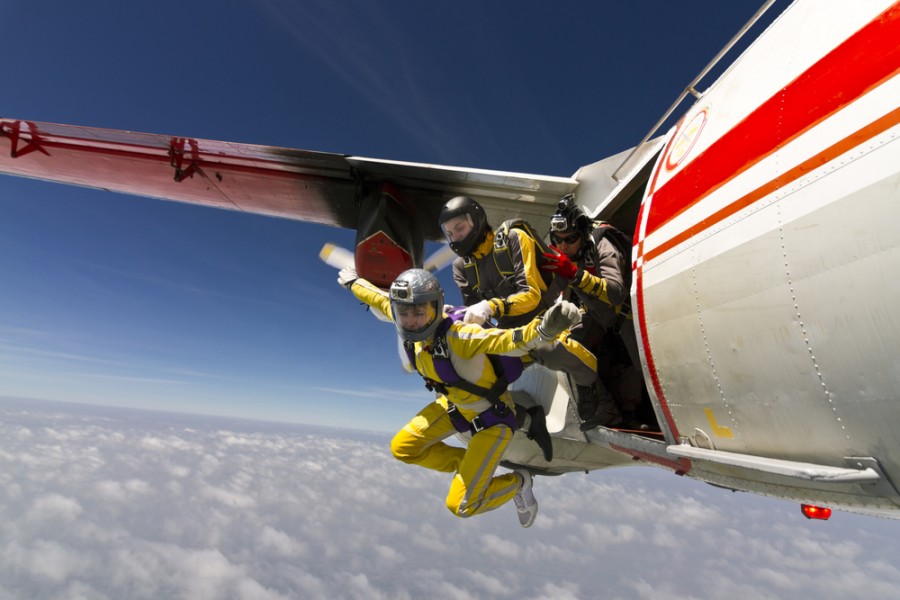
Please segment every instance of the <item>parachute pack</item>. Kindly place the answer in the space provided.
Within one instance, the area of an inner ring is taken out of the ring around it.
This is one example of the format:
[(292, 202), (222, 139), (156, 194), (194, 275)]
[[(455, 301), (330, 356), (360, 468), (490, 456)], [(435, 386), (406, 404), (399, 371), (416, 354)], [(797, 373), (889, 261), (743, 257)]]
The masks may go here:
[(595, 248), (603, 238), (607, 239), (619, 252), (624, 261), (620, 268), (623, 278), (623, 282), (626, 290), (630, 290), (632, 281), (632, 271), (630, 261), (631, 261), (632, 241), (629, 236), (605, 221), (594, 221), (591, 237)]
[[(534, 241), (537, 250), (536, 257), (539, 267), (545, 263), (544, 253), (552, 253), (552, 251), (543, 239), (527, 221), (521, 218), (515, 218), (503, 222), (496, 230), (494, 236), (494, 248), (492, 254), (493, 259), (499, 273), (505, 278), (514, 278), (516, 270), (509, 245), (509, 233), (513, 228), (518, 230)], [(476, 266), (474, 261), (467, 261), (464, 266), (464, 272), (469, 289), (480, 296), (482, 295)], [(549, 286), (554, 277), (552, 273), (541, 270), (541, 275), (545, 285)]]

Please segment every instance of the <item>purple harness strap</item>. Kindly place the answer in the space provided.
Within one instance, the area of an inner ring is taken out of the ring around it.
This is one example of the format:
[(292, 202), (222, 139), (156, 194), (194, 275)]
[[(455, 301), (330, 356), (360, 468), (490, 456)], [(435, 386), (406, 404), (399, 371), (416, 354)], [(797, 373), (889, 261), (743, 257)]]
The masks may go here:
[(447, 413), (457, 431), (461, 433), (477, 433), (484, 429), (501, 424), (507, 425), (510, 429), (515, 430), (517, 426), (515, 414), (506, 404), (498, 401), (488, 409), (475, 416), (470, 422), (462, 415), (458, 409), (452, 402), (448, 402), (449, 407)]

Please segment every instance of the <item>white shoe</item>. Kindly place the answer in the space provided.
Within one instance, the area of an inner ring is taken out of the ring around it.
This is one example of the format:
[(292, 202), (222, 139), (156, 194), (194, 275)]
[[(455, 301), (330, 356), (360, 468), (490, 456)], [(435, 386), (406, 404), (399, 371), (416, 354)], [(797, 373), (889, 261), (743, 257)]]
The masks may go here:
[(529, 471), (522, 469), (518, 469), (514, 471), (522, 478), (523, 482), (522, 486), (513, 498), (517, 509), (520, 525), (525, 528), (531, 527), (536, 517), (538, 510), (538, 505), (532, 491), (533, 484), (532, 477)]

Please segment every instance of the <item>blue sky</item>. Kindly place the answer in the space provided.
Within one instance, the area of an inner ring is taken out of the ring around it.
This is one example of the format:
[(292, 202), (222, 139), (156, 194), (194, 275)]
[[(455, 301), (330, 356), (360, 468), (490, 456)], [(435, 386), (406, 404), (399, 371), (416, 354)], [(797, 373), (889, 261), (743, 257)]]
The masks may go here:
[[(685, 86), (759, 7), (754, 1), (616, 2), (303, 2), (266, 0), (129, 3), (6, 0), (0, 8), (9, 53), (0, 116), (334, 152), (381, 158), (567, 176), (584, 165), (636, 144)], [(366, 314), (335, 282), (335, 272), (316, 258), (324, 241), (351, 246), (354, 232), (0, 176), (0, 395), (138, 407), (393, 431), (428, 399), (420, 380), (399, 370), (392, 329)], [(444, 272), (450, 301), (460, 298)]]

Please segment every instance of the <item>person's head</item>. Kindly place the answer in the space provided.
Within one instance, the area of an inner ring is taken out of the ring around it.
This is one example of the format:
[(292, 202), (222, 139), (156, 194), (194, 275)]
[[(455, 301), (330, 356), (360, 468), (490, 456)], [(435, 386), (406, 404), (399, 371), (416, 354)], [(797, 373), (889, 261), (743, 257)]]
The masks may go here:
[(391, 285), (389, 292), (392, 316), (399, 335), (405, 341), (421, 341), (431, 339), (443, 317), (443, 291), (437, 278), (431, 273), (422, 269), (409, 269), (400, 274)]
[(459, 256), (470, 256), (485, 239), (489, 227), (484, 210), (478, 202), (471, 198), (464, 196), (458, 196), (445, 203), (440, 212), (439, 223), (443, 232), (447, 239), (452, 250)]
[(556, 213), (550, 219), (550, 237), (551, 243), (570, 258), (580, 257), (585, 247), (591, 231), (591, 221), (582, 208), (575, 204), (574, 195), (570, 194), (562, 197), (558, 204)]

